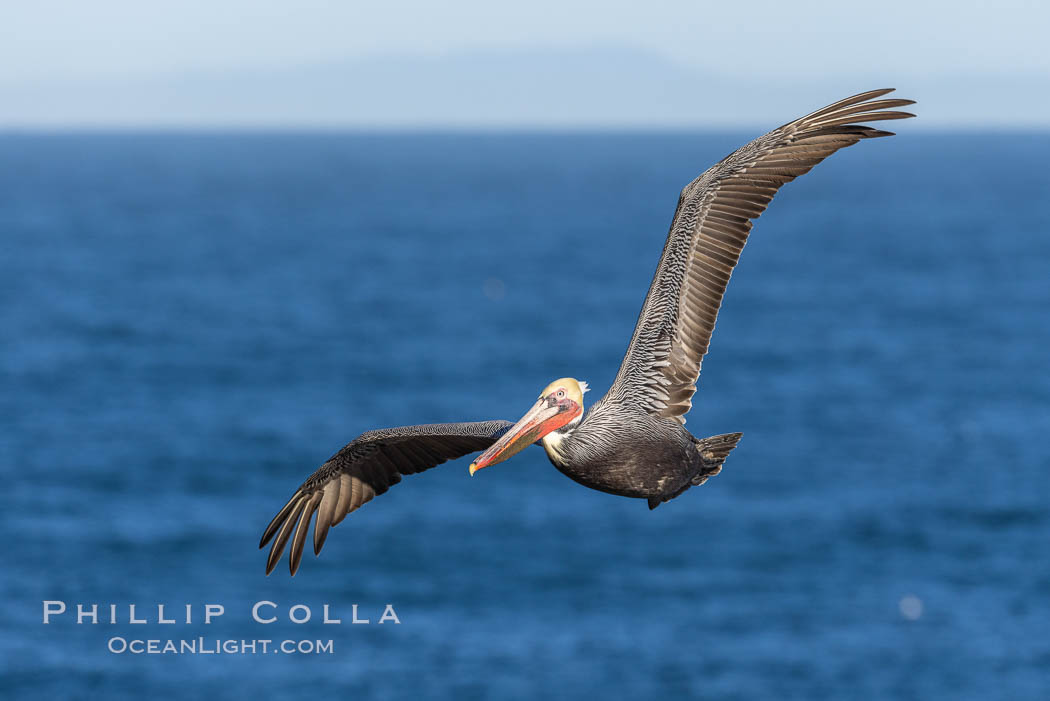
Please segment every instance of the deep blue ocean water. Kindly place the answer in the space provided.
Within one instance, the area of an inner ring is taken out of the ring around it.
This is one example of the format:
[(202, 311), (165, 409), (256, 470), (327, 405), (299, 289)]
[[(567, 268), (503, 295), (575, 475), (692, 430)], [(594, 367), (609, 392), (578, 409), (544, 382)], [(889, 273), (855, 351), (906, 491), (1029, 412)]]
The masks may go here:
[[(320, 560), (309, 554), (294, 580), (283, 564), (267, 579), (259, 533), (297, 485), (334, 451), (365, 429), (403, 424), (520, 416), (550, 379), (568, 375), (589, 381), (599, 397), (615, 375), (657, 260), (681, 185), (754, 134), (178, 134), (0, 135), (0, 458), (4, 563), (0, 575), (0, 696), (7, 698), (502, 698), (821, 698), (969, 699), (1050, 697), (1050, 183), (1050, 135), (932, 134), (901, 125), (902, 136), (849, 148), (784, 190), (757, 224), (729, 289), (687, 427), (700, 436), (742, 430), (745, 437), (720, 476), (660, 508), (584, 489), (557, 473), (538, 448), (469, 479), (465, 459), (407, 479), (333, 529)], [(197, 639), (333, 640), (332, 654), (113, 654), (109, 639)], [(260, 626), (250, 615), (255, 601), (275, 601), (280, 621)], [(102, 603), (99, 625), (75, 624), (75, 604)], [(158, 624), (157, 604), (178, 615), (192, 603), (193, 624)], [(42, 625), (44, 600), (64, 600), (72, 611)], [(286, 617), (296, 603), (312, 607), (312, 622), (294, 626)], [(200, 623), (209, 602), (226, 608), (211, 625)], [(386, 604), (392, 604), (401, 624), (377, 624)], [(324, 603), (343, 625), (319, 624)], [(128, 624), (128, 603), (151, 622)], [(119, 604), (120, 623), (108, 625), (108, 604)], [(353, 603), (370, 625), (350, 625)]]

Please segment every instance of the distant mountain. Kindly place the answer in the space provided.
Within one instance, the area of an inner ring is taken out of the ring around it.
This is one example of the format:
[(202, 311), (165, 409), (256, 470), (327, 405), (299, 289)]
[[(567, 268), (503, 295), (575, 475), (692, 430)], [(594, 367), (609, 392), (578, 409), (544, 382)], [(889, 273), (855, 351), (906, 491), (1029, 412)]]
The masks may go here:
[(0, 127), (28, 126), (334, 128), (631, 128), (767, 128), (845, 95), (876, 87), (893, 86), (922, 103), (920, 124), (927, 126), (1050, 126), (1050, 77), (951, 76), (942, 78), (916, 75), (802, 76), (792, 81), (710, 75), (650, 52), (620, 47), (542, 48), (476, 51), (433, 57), (389, 56), (275, 69), (159, 76), (136, 80), (0, 85)]

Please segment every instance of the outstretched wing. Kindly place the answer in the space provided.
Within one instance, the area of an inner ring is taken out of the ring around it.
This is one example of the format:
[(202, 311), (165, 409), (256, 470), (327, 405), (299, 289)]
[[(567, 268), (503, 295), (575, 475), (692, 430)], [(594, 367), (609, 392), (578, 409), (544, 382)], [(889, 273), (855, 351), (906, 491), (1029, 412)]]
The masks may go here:
[(267, 576), (274, 569), (290, 538), (292, 543), (289, 560), (290, 572), (294, 576), (299, 567), (311, 519), (316, 515), (314, 531), (314, 553), (319, 554), (331, 526), (337, 525), (347, 515), (400, 481), (403, 475), (418, 473), (453, 459), (488, 448), (512, 425), (509, 421), (495, 420), (484, 422), (421, 425), (369, 431), (348, 444), (328, 460), (301, 485), (265, 529), (260, 542), (261, 549), (273, 538), (266, 568)]
[(752, 226), (782, 185), (805, 173), (834, 152), (868, 138), (893, 135), (858, 123), (912, 117), (911, 113), (890, 110), (914, 103), (903, 99), (877, 99), (893, 90), (887, 89), (860, 93), (773, 130), (731, 154), (683, 188), (663, 253), (630, 344), (608, 398), (639, 403), (653, 415), (672, 417), (684, 424), (724, 293)]

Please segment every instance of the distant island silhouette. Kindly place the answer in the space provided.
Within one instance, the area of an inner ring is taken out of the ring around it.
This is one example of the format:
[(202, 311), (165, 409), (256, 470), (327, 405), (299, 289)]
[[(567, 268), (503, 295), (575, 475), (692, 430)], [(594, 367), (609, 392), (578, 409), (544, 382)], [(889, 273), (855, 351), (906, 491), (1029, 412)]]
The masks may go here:
[(202, 71), (118, 79), (0, 84), (0, 128), (153, 128), (552, 129), (627, 128), (751, 130), (774, 128), (783, 116), (849, 92), (858, 84), (891, 85), (922, 98), (927, 111), (922, 127), (1045, 127), (1050, 125), (1050, 77), (1021, 75), (915, 76), (872, 68), (867, 76), (854, 71), (836, 75), (834, 65), (822, 75), (801, 75), (791, 80), (760, 75), (745, 76), (709, 74), (651, 51), (618, 45), (537, 47), (462, 51), (431, 56), (388, 55), (322, 63), (225, 71)]

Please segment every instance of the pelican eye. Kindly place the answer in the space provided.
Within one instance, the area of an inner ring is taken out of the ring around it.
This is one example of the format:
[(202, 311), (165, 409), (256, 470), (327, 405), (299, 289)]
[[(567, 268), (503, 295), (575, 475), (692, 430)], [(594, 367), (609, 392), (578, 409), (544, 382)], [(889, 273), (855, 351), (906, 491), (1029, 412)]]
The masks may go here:
[(559, 390), (557, 394), (558, 397), (560, 398), (564, 397), (564, 390)]

